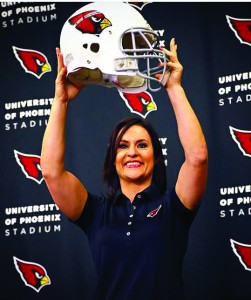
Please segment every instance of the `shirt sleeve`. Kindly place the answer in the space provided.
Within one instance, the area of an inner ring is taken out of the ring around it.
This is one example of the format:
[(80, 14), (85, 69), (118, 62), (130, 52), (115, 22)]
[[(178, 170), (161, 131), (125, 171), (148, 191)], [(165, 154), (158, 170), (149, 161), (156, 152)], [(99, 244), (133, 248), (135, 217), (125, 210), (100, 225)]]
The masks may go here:
[(88, 197), (86, 203), (80, 216), (77, 220), (73, 221), (72, 222), (78, 226), (87, 233), (89, 226), (93, 224), (100, 214), (101, 212), (101, 208), (105, 198), (88, 193)]
[(188, 223), (188, 225), (191, 225), (199, 209), (199, 205), (196, 209), (192, 210), (191, 210), (184, 206), (184, 205), (178, 196), (175, 190), (175, 188), (173, 188), (170, 192), (170, 198), (174, 208), (184, 221)]

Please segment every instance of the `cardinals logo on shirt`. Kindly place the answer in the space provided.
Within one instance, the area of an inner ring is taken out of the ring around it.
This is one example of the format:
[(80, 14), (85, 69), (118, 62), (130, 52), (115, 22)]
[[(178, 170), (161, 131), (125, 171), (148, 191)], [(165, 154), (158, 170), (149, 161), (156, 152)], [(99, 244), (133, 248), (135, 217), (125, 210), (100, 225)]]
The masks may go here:
[(244, 266), (245, 270), (251, 271), (251, 245), (247, 244), (240, 243), (232, 239), (230, 239), (232, 250), (233, 248), (233, 251), (238, 258), (241, 264)]
[(106, 28), (112, 25), (112, 23), (105, 17), (103, 13), (93, 10), (85, 12), (84, 12), (70, 18), (69, 21), (70, 24), (75, 26), (76, 29), (83, 33), (87, 33), (94, 34), (98, 35), (99, 34)]
[(13, 258), (15, 267), (22, 279), (26, 286), (28, 286), (38, 292), (45, 286), (51, 284), (51, 281), (49, 277), (45, 268), (39, 264), (22, 260), (14, 256)]
[(130, 110), (131, 112), (139, 115), (144, 118), (151, 112), (157, 110), (157, 106), (153, 99), (152, 95), (149, 92), (145, 91), (143, 92), (137, 93), (133, 93), (135, 94), (119, 92), (119, 93), (121, 97), (125, 102), (127, 106)]
[(25, 154), (20, 152), (16, 150), (14, 150), (14, 154), (17, 162), (21, 168), (22, 172), (25, 174), (26, 178), (33, 180), (39, 184), (41, 184), (41, 183), (43, 180), (40, 164), (40, 157), (36, 155), (29, 154)]
[(233, 127), (229, 126), (230, 132), (233, 139), (237, 144), (244, 156), (248, 156), (251, 157), (251, 131), (248, 131), (237, 129)]
[(231, 17), (227, 15), (226, 17), (230, 28), (234, 32), (236, 37), (238, 38), (240, 42), (251, 46), (251, 19), (240, 19)]
[(24, 49), (13, 46), (13, 51), (15, 55), (15, 56), (22, 66), (26, 73), (29, 73), (40, 79), (42, 75), (43, 75), (47, 72), (51, 72), (51, 67), (46, 56), (42, 53), (35, 50), (29, 49)]
[(158, 213), (162, 205), (158, 205), (160, 206), (148, 213), (147, 217), (151, 217), (151, 218), (156, 216)]

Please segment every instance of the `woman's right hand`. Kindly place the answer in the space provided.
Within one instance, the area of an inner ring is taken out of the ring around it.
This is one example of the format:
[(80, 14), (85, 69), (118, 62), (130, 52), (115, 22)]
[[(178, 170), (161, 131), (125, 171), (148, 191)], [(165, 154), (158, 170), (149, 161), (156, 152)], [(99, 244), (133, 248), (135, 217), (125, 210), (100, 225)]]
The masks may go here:
[(66, 66), (64, 65), (63, 56), (59, 48), (56, 48), (56, 50), (58, 65), (57, 77), (55, 83), (55, 98), (63, 103), (67, 103), (74, 99), (80, 92), (82, 88), (82, 85), (81, 87), (71, 82), (66, 78), (67, 70)]

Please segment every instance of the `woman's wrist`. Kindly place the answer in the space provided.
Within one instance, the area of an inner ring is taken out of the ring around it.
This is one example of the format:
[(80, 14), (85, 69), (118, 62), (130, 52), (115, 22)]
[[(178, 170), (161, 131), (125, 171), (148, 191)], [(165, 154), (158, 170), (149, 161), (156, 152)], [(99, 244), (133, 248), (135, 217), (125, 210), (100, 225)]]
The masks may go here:
[(181, 84), (182, 83), (177, 83), (175, 84), (167, 85), (166, 90), (170, 96), (170, 94), (171, 94), (175, 94), (174, 95), (178, 93), (184, 92), (184, 90)]
[(62, 97), (55, 96), (53, 100), (54, 105), (62, 106), (63, 107), (67, 108), (68, 106), (70, 101), (66, 99), (65, 99)]

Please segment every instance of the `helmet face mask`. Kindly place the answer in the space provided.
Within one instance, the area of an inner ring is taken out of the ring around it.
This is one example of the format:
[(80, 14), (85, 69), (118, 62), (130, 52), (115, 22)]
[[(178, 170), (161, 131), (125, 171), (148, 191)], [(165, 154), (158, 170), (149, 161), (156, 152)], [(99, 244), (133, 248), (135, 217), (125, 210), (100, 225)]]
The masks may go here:
[[(121, 52), (128, 58), (125, 58), (131, 60), (136, 59), (136, 74), (141, 77), (147, 80), (147, 86), (150, 91), (157, 91), (160, 89), (159, 84), (164, 79), (164, 75), (166, 71), (166, 66), (167, 58), (164, 52), (156, 48), (158, 44), (158, 37), (154, 31), (143, 28), (131, 28), (124, 33), (121, 39), (122, 39), (121, 46), (122, 44)], [(153, 76), (158, 73), (162, 73), (160, 80), (157, 79)], [(155, 88), (152, 84), (153, 80), (155, 83)], [(159, 64), (164, 65), (159, 68)], [(115, 68), (118, 72), (120, 70)]]
[[(153, 44), (156, 43), (157, 37), (150, 31), (146, 31), (146, 29), (144, 28), (133, 28), (133, 30), (131, 29), (127, 30), (122, 36), (122, 51), (129, 55), (133, 49), (137, 50), (144, 49), (151, 49)], [(128, 49), (129, 53), (126, 52), (126, 49)]]
[[(109, 87), (115, 87), (122, 92), (131, 93), (141, 92), (147, 89), (154, 91), (160, 90), (166, 70), (166, 63), (167, 59), (165, 53), (157, 48), (158, 42), (158, 37), (140, 13), (130, 5), (122, 2), (100, 2), (86, 5), (74, 13), (65, 23), (62, 29), (60, 39), (60, 47), (64, 58), (64, 62), (67, 68), (67, 75), (70, 80), (79, 85), (92, 84), (100, 84)], [(159, 80), (153, 76), (157, 73), (163, 74)], [(157, 67), (161, 63), (163, 67)]]

